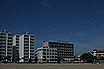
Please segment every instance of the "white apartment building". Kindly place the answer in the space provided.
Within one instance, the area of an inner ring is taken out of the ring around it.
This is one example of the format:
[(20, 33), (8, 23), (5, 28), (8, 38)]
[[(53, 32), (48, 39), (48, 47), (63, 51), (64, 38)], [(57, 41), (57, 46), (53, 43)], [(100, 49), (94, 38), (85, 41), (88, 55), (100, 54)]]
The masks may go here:
[(0, 33), (0, 57), (1, 61), (0, 59), (1, 62), (7, 61), (5, 62), (12, 62), (12, 34), (8, 32), (5, 30), (1, 32)]
[(37, 49), (38, 53), (37, 51), (38, 62), (42, 62), (40, 63), (44, 62), (48, 62), (46, 63), (50, 62), (55, 63), (57, 62), (57, 55), (56, 55), (57, 53), (57, 49), (55, 48), (43, 47), (41, 48), (39, 48)]
[[(34, 35), (30, 34), (26, 32), (22, 35), (15, 35), (13, 38), (14, 42), (13, 40), (13, 45), (16, 46), (17, 53), (19, 53), (19, 55), (20, 61), (18, 62), (35, 62), (35, 53), (34, 40)], [(19, 44), (19, 45), (18, 46), (18, 44)], [(19, 50), (19, 51), (18, 52), (18, 50)]]
[[(43, 47), (42, 48), (38, 48), (37, 51), (37, 56), (39, 60), (39, 61), (44, 62), (57, 62), (58, 59), (61, 58), (59, 59), (70, 60), (72, 58), (74, 58), (74, 44), (68, 43), (69, 42), (59, 41), (47, 41), (49, 42), (43, 41)], [(40, 61), (40, 59), (41, 59), (41, 60)]]

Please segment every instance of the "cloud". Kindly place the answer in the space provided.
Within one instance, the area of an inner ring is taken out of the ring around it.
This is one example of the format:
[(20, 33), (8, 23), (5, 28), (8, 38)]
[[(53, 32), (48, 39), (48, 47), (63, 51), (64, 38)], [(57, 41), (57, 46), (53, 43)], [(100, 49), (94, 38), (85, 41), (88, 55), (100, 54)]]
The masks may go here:
[(56, 27), (50, 27), (44, 32), (54, 32), (60, 30), (60, 28)]
[(49, 1), (50, 0), (41, 0), (43, 1), (39, 4), (41, 5), (48, 8), (49, 6), (50, 8)]

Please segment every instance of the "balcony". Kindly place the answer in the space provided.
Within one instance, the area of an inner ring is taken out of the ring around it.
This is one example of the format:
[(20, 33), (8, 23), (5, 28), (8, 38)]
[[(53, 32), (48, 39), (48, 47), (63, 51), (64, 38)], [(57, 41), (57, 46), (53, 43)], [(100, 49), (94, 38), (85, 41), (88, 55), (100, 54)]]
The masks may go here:
[(29, 40), (28, 39), (24, 39), (24, 42), (28, 42)]
[(28, 45), (30, 43), (25, 42), (24, 44)]
[(34, 46), (30, 46), (30, 48), (34, 48)]
[(5, 44), (1, 44), (0, 46), (5, 47)]
[(28, 37), (24, 37), (24, 40), (28, 39)]
[(36, 50), (34, 48), (30, 48), (30, 50)]
[(12, 38), (8, 38), (9, 41), (12, 41)]
[(34, 53), (35, 53), (34, 50), (29, 52)]
[(30, 43), (34, 43), (34, 40), (30, 40)]
[(5, 41), (0, 41), (0, 43), (5, 43)]
[(1, 50), (3, 51), (0, 51), (1, 53), (5, 53), (5, 50)]
[(24, 54), (28, 54), (29, 52), (26, 50), (25, 49)]

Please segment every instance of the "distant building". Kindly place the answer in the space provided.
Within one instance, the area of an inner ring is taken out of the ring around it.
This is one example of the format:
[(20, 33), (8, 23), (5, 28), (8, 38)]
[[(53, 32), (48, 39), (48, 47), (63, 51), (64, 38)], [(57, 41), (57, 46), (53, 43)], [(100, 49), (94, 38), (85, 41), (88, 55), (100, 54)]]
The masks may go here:
[(13, 38), (14, 42), (13, 40), (13, 45), (16, 46), (16, 56), (18, 57), (19, 54), (20, 61), (18, 62), (35, 62), (35, 53), (34, 40), (34, 35), (30, 34), (26, 32), (27, 33), (25, 33), (22, 35), (15, 35)]
[(12, 34), (8, 32), (5, 30), (1, 32), (0, 33), (0, 61), (3, 62), (12, 62)]
[(96, 59), (94, 61), (94, 63), (104, 63), (104, 50), (95, 50), (97, 49), (93, 50), (93, 52), (91, 52), (94, 57), (95, 55)]
[(57, 60), (57, 48), (53, 48), (43, 47), (41, 48), (39, 48), (37, 49), (38, 53), (37, 51), (38, 62), (42, 62), (40, 63), (44, 62), (48, 62), (46, 63), (51, 62), (55, 62), (56, 64)]
[(77, 56), (76, 55), (72, 61), (74, 63), (82, 63), (84, 61), (82, 60), (81, 59), (80, 55)]
[(92, 56), (95, 56), (99, 58), (102, 57), (104, 57), (104, 50), (93, 50), (92, 54), (94, 55)]
[(46, 62), (57, 62), (60, 58), (60, 61), (66, 60), (70, 60), (69, 59), (74, 57), (74, 44), (63, 41), (51, 41), (47, 42), (43, 41), (43, 47), (42, 48), (38, 48), (37, 50), (37, 54), (39, 61), (41, 58), (41, 61)]

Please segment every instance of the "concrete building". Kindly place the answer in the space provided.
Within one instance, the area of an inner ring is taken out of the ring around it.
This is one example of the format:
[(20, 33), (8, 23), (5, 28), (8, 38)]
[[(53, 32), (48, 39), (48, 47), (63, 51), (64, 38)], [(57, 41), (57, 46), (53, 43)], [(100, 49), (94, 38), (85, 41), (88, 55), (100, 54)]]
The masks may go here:
[(104, 50), (95, 50), (97, 49), (93, 50), (92, 54), (94, 55), (92, 56), (95, 56), (99, 58), (102, 57), (104, 57)]
[(39, 48), (37, 49), (38, 53), (37, 51), (38, 62), (42, 63), (43, 62), (48, 62), (46, 63), (51, 62), (52, 62), (56, 63), (57, 61), (57, 54), (56, 56), (57, 52), (57, 48), (53, 48), (43, 47), (41, 48)]
[[(39, 48), (37, 50), (38, 59), (40, 59), (41, 58), (43, 62), (46, 62), (47, 60), (46, 59), (48, 59), (49, 62), (57, 62), (58, 59), (70, 60), (70, 58), (73, 58), (74, 57), (74, 44), (69, 43), (65, 41), (48, 41), (47, 43), (46, 41), (43, 41), (43, 47), (42, 48)], [(47, 58), (49, 56), (49, 57), (52, 57), (52, 59), (54, 59), (54, 61), (53, 60), (51, 61), (51, 58), (49, 58), (49, 59)], [(48, 55), (47, 53), (49, 53)], [(51, 54), (51, 55), (50, 54)], [(45, 59), (45, 60), (44, 59)], [(46, 60), (46, 61), (45, 61)]]
[(3, 62), (12, 62), (12, 34), (8, 32), (5, 30), (1, 32), (0, 33), (0, 61)]
[(21, 35), (17, 35), (17, 34), (13, 36), (13, 62), (19, 62), (19, 43), (20, 41), (19, 36)]
[(19, 56), (21, 60), (19, 61), (22, 62), (35, 62), (35, 53), (34, 40), (34, 35), (30, 34), (26, 32), (27, 33), (25, 33), (19, 37), (20, 41), (19, 46)]
[(19, 54), (20, 61), (18, 62), (35, 62), (35, 53), (34, 40), (34, 35), (30, 34), (26, 32), (22, 35), (15, 35), (13, 38), (13, 46), (16, 46), (16, 55), (17, 59)]
[(94, 61), (94, 63), (104, 63), (104, 50), (95, 50), (97, 49), (93, 50), (93, 52), (91, 52), (94, 57), (95, 55), (96, 59)]

